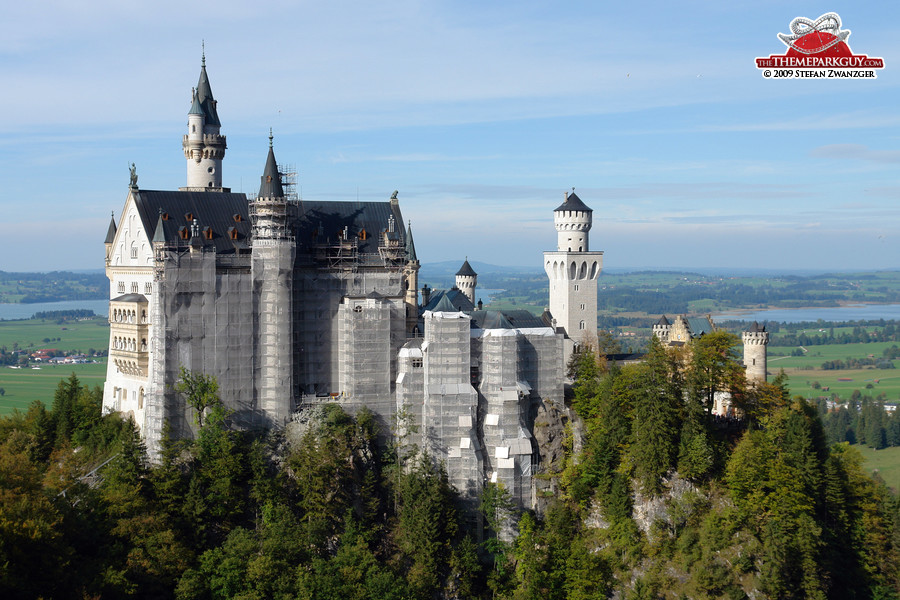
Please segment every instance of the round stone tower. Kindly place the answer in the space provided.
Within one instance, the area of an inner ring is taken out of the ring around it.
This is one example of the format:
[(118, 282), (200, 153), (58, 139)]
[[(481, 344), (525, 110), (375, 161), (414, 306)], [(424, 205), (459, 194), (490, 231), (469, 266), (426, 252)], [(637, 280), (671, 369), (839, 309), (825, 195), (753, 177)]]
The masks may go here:
[(597, 280), (602, 269), (603, 251), (591, 251), (589, 245), (589, 233), (592, 223), (592, 210), (575, 194), (574, 190), (566, 194), (564, 203), (554, 210), (554, 223), (558, 236), (557, 251), (544, 252), (544, 267), (549, 280), (549, 310), (552, 317), (565, 334), (564, 355), (566, 362), (580, 343), (595, 343), (597, 334)]
[(295, 242), (290, 225), (291, 202), (286, 196), (274, 155), (272, 137), (270, 132), (268, 155), (258, 195), (248, 206), (252, 224), (252, 244), (251, 273), (254, 293), (253, 302), (258, 326), (254, 370), (257, 376), (255, 383), (259, 408), (266, 425), (279, 427), (285, 424), (293, 408), (293, 346), (292, 277), (295, 252)]
[(592, 210), (583, 203), (574, 192), (570, 195), (566, 193), (566, 201), (554, 211), (554, 222), (558, 235), (558, 251), (565, 252), (587, 252), (589, 248), (589, 234), (592, 224)]
[(671, 324), (664, 314), (660, 319), (652, 328), (652, 332), (655, 337), (658, 338), (663, 345), (667, 345), (670, 340)]
[(456, 287), (462, 291), (468, 298), (473, 305), (475, 304), (475, 290), (477, 282), (477, 274), (466, 259), (462, 266), (455, 276)]
[(187, 184), (183, 191), (226, 191), (222, 186), (222, 163), (226, 148), (226, 137), (220, 134), (221, 125), (217, 112), (217, 103), (213, 96), (206, 69), (204, 51), (198, 85), (192, 92), (192, 104), (188, 116), (188, 133), (183, 138), (183, 149), (187, 164)]
[(765, 382), (767, 379), (767, 346), (769, 339), (769, 335), (764, 326), (760, 326), (757, 322), (753, 322), (748, 331), (742, 332), (742, 337), (744, 352), (744, 363), (748, 382)]

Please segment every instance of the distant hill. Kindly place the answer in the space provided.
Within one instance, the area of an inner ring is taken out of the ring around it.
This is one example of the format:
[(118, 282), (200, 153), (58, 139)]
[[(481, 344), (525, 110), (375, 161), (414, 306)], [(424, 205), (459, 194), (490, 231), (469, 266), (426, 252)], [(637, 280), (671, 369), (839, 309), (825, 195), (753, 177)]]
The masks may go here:
[(84, 272), (56, 271), (43, 273), (35, 272), (8, 272), (0, 271), (0, 303), (30, 303), (78, 300), (100, 300), (108, 297), (109, 283), (103, 271), (92, 270)]

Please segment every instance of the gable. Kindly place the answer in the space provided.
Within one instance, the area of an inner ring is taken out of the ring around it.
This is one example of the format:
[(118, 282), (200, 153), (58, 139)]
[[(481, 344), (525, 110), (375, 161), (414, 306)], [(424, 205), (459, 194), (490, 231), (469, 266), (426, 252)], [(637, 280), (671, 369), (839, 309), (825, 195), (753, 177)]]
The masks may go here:
[(112, 245), (110, 260), (110, 266), (142, 267), (152, 266), (154, 257), (149, 235), (137, 206), (132, 192), (129, 192), (120, 218)]

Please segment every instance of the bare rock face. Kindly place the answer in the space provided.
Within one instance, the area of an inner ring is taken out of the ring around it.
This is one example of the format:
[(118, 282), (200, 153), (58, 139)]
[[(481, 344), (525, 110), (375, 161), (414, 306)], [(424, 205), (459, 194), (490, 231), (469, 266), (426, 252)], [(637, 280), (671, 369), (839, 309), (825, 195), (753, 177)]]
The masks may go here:
[[(582, 445), (583, 424), (571, 409), (549, 402), (543, 401), (537, 407), (537, 411), (534, 419), (533, 436), (539, 452), (539, 462), (534, 481), (536, 496), (535, 511), (542, 515), (551, 499), (559, 493), (559, 476), (565, 466), (566, 456), (566, 443), (571, 444), (571, 449), (576, 456)], [(567, 443), (567, 435), (570, 439)]]
[[(652, 539), (652, 526), (655, 524), (664, 526), (668, 530), (676, 532), (701, 500), (701, 494), (697, 487), (673, 471), (664, 481), (666, 491), (658, 497), (646, 497), (638, 489), (634, 492), (632, 517), (643, 534)], [(639, 487), (633, 483), (634, 488)]]

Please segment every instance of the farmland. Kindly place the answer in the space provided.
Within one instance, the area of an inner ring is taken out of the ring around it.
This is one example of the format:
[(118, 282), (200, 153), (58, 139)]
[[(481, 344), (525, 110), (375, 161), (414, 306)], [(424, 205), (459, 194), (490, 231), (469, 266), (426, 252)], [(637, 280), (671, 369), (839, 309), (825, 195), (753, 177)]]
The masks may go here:
[[(52, 319), (35, 319), (0, 322), (0, 347), (6, 357), (18, 350), (26, 355), (40, 349), (52, 349), (62, 353), (106, 353), (109, 337), (109, 326), (106, 318), (96, 317), (87, 319), (60, 321)], [(94, 357), (97, 363), (58, 365), (32, 362), (20, 368), (12, 368), (8, 365), (0, 367), (0, 387), (3, 393), (0, 397), (0, 414), (6, 414), (16, 409), (25, 410), (33, 400), (40, 400), (49, 405), (59, 381), (74, 372), (83, 383), (91, 386), (103, 384), (106, 372), (106, 357)]]
[(5, 392), (0, 398), (0, 414), (7, 414), (16, 409), (24, 412), (34, 400), (39, 400), (49, 407), (52, 403), (54, 393), (60, 380), (67, 378), (74, 372), (82, 383), (89, 386), (102, 385), (106, 376), (106, 360), (100, 363), (65, 365), (45, 365), (37, 369), (28, 368), (14, 369), (7, 367), (0, 367), (0, 386)]

